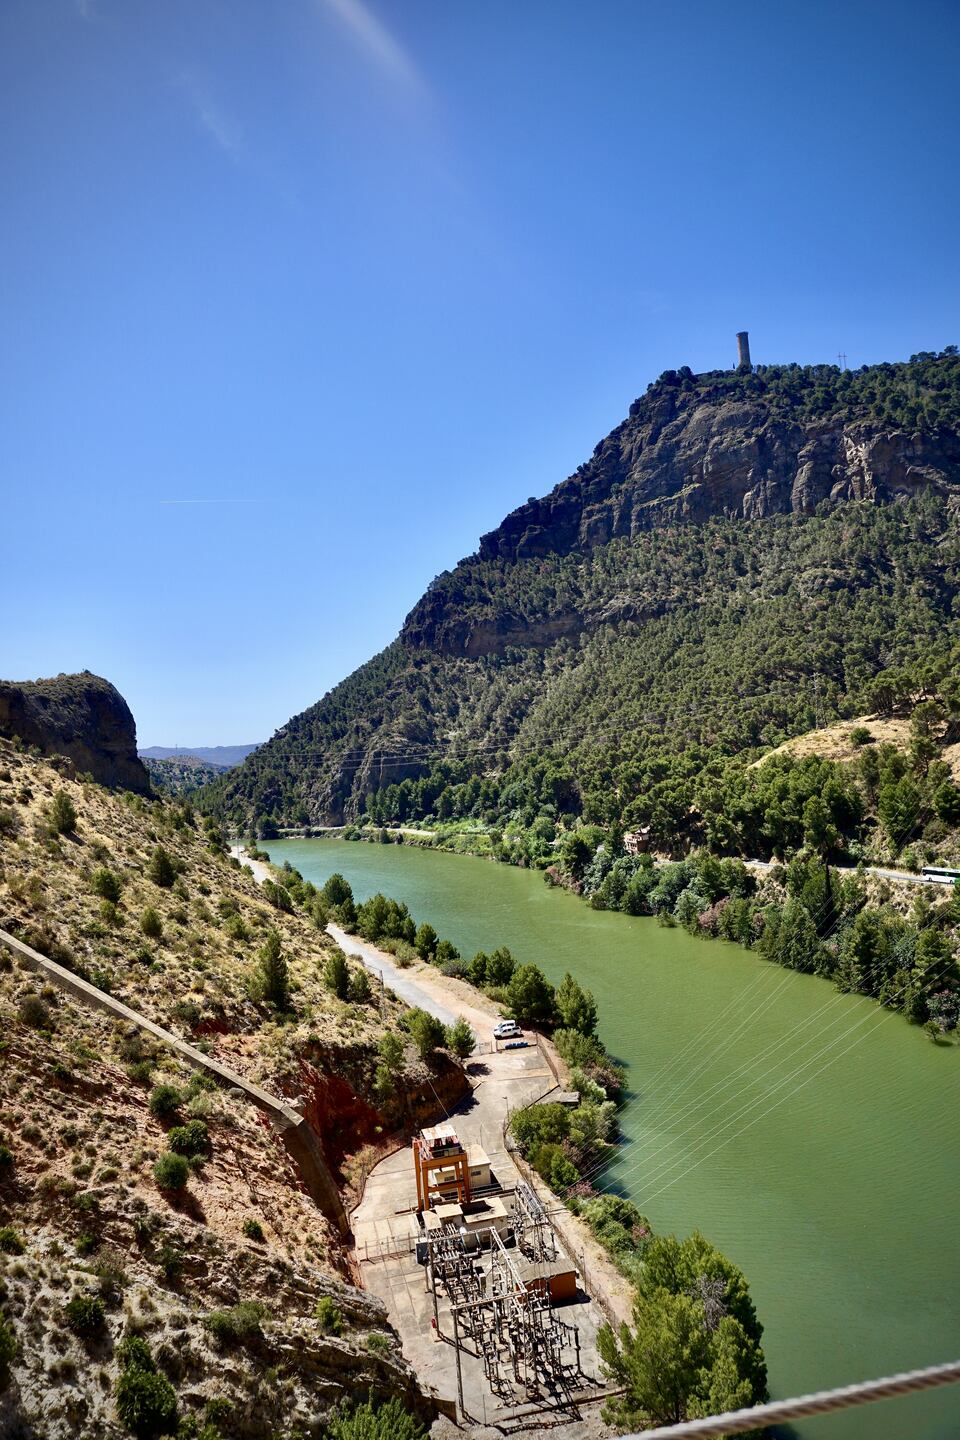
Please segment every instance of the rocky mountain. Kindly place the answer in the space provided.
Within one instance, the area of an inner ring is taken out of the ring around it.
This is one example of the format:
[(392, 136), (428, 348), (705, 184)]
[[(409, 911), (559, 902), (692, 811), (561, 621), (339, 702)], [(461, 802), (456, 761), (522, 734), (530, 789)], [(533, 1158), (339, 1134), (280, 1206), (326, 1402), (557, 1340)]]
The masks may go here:
[(36, 746), (43, 755), (67, 755), (78, 773), (89, 773), (99, 784), (147, 795), (150, 790), (149, 777), (137, 754), (135, 721), (128, 706), (113, 684), (86, 671), (72, 675), (62, 674), (54, 678), (20, 682), (0, 681), (0, 736), (17, 738), (27, 746)]
[(960, 358), (953, 348), (863, 370), (778, 365), (696, 376), (685, 368), (663, 374), (579, 469), (543, 499), (527, 501), (480, 541), (478, 552), (438, 577), (407, 618), (397, 641), (287, 725), (237, 769), (210, 786), (208, 804), (237, 822), (336, 823), (368, 814), (380, 821), (468, 816), (497, 825), (516, 815), (648, 822), (657, 806), (670, 825), (690, 810), (692, 774), (864, 709), (864, 690), (880, 671), (934, 655), (956, 634), (957, 515), (960, 504)]

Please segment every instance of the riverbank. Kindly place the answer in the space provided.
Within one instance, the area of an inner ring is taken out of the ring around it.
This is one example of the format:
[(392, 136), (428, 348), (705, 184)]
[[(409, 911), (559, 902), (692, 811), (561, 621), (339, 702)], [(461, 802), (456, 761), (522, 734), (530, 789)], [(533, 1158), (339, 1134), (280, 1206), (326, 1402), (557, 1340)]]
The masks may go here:
[[(349, 956), (360, 959), (373, 977), (407, 1003), (427, 1011), (448, 1026), (463, 1016), (489, 1052), (469, 1065), (470, 1072), (481, 1077), (469, 1102), (471, 1131), (478, 1130), (478, 1143), (497, 1146), (510, 1170), (519, 1170), (540, 1196), (571, 1258), (581, 1271), (586, 1287), (598, 1295), (606, 1319), (613, 1324), (629, 1323), (632, 1309), (632, 1289), (581, 1217), (575, 1216), (509, 1146), (504, 1134), (510, 1113), (544, 1098), (570, 1082), (569, 1068), (550, 1040), (541, 1034), (527, 1050), (497, 1051), (492, 1030), (504, 1013), (497, 1003), (464, 980), (441, 974), (436, 968), (420, 961), (401, 968), (392, 955), (330, 923), (326, 930)], [(237, 845), (230, 852), (252, 870), (259, 883), (273, 877), (269, 866), (246, 855)], [(396, 1163), (393, 1157), (387, 1157), (370, 1174)], [(362, 1198), (355, 1215), (363, 1209)]]

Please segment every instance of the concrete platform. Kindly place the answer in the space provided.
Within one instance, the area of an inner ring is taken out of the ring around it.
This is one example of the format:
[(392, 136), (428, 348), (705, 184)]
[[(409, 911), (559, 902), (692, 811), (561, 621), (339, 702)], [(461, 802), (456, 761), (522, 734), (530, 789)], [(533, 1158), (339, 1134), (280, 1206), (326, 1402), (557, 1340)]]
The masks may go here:
[[(416, 1189), (411, 1147), (407, 1147), (382, 1161), (369, 1176), (362, 1201), (352, 1217), (362, 1284), (384, 1301), (401, 1337), (404, 1353), (424, 1380), (447, 1399), (457, 1397), (457, 1364), (449, 1302), (441, 1294), (437, 1308), (439, 1331), (434, 1326), (434, 1299), (426, 1284), (426, 1268), (416, 1263), (416, 1241), (423, 1233), (415, 1215)], [(465, 1419), (476, 1427), (490, 1423), (509, 1430), (541, 1427), (547, 1409), (554, 1420), (582, 1426), (586, 1417), (582, 1407), (604, 1393), (596, 1351), (596, 1333), (605, 1318), (580, 1285), (575, 1298), (556, 1307), (557, 1318), (576, 1327), (580, 1339), (582, 1376), (573, 1388), (579, 1397), (570, 1408), (557, 1397), (545, 1395), (531, 1405), (519, 1391), (511, 1397), (493, 1395), (484, 1374), (481, 1359), (460, 1349)], [(456, 1130), (465, 1145), (481, 1145), (490, 1157), (492, 1173), (504, 1189), (513, 1189), (522, 1179), (503, 1140), (502, 1125), (507, 1113), (530, 1102), (553, 1085), (553, 1077), (537, 1048), (494, 1053), (473, 1062), (477, 1089), (455, 1112)], [(591, 1419), (590, 1428), (603, 1432), (597, 1408)]]

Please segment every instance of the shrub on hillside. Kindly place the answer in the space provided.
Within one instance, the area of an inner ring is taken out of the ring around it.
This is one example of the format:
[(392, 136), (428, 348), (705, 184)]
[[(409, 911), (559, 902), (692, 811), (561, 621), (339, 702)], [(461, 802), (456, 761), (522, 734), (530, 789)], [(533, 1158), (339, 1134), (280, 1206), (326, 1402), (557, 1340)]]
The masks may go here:
[(163, 847), (158, 845), (153, 852), (147, 870), (147, 877), (160, 888), (172, 888), (176, 878), (176, 871), (171, 857)]
[(55, 793), (50, 807), (49, 816), (51, 827), (57, 834), (69, 834), (75, 831), (77, 823), (77, 813), (71, 797), (66, 791), (61, 789)]
[(177, 1154), (190, 1158), (207, 1154), (210, 1144), (208, 1127), (202, 1119), (191, 1119), (187, 1124), (173, 1127), (168, 1133), (167, 1139), (171, 1150)]
[(13, 1362), (16, 1357), (18, 1346), (14, 1330), (10, 1322), (0, 1315), (0, 1395), (6, 1390), (10, 1382)]
[(343, 1325), (342, 1312), (330, 1296), (323, 1296), (318, 1300), (315, 1310), (315, 1316), (322, 1328), (326, 1333), (338, 1336), (342, 1333)]
[(159, 1157), (154, 1166), (154, 1176), (159, 1189), (174, 1192), (180, 1192), (186, 1187), (190, 1173), (188, 1161), (183, 1156), (167, 1150)]
[(151, 1093), (149, 1101), (149, 1109), (154, 1118), (163, 1119), (167, 1118), (175, 1113), (182, 1100), (182, 1096), (180, 1090), (172, 1084), (163, 1083), (156, 1086)]
[(244, 1301), (228, 1309), (212, 1311), (205, 1319), (203, 1323), (213, 1336), (223, 1344), (228, 1344), (251, 1339), (260, 1333), (261, 1322), (267, 1313), (267, 1307), (260, 1302)]
[(328, 1433), (330, 1440), (424, 1440), (426, 1432), (419, 1420), (403, 1407), (401, 1400), (394, 1398), (378, 1407), (371, 1398), (366, 1402), (336, 1416), (329, 1422)]
[(140, 918), (140, 929), (147, 938), (158, 939), (162, 936), (163, 928), (161, 919), (155, 908), (148, 905), (143, 911)]
[(0, 1253), (11, 1255), (18, 1255), (23, 1254), (26, 1248), (25, 1242), (18, 1232), (10, 1225), (0, 1227)]
[(162, 1435), (171, 1435), (176, 1431), (178, 1416), (177, 1398), (173, 1387), (165, 1377), (156, 1373), (155, 1364), (148, 1344), (139, 1336), (127, 1336), (121, 1341), (116, 1353), (121, 1370), (115, 1389), (116, 1406), (121, 1422), (139, 1440), (151, 1440)]
[(105, 900), (115, 905), (120, 901), (122, 890), (122, 882), (115, 872), (104, 866), (94, 871), (91, 880), (91, 887), (93, 892)]
[(66, 1324), (78, 1336), (89, 1337), (97, 1334), (103, 1330), (105, 1322), (105, 1309), (103, 1301), (99, 1297), (86, 1295), (76, 1295), (65, 1305), (64, 1314)]
[(18, 1005), (18, 1012), (20, 1020), (25, 1024), (35, 1029), (49, 1029), (51, 1022), (51, 1016), (49, 1008), (39, 994), (30, 993), (22, 997)]

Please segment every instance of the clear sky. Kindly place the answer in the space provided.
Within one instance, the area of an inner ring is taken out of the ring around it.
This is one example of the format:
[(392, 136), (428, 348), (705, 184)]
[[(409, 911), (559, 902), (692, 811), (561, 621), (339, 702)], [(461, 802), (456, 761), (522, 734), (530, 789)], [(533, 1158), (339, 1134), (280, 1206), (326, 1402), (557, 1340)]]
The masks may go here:
[(0, 676), (26, 678), (88, 668), (113, 679), (134, 709), (142, 745), (259, 741), (389, 641), (431, 578), (466, 554), (511, 508), (570, 474), (660, 371), (686, 363), (698, 371), (734, 363), (734, 331), (749, 328), (755, 360), (867, 363), (960, 342), (957, 76), (960, 72), (960, 4), (955, 0), (589, 0), (4, 0), (0, 7), (0, 615)]

